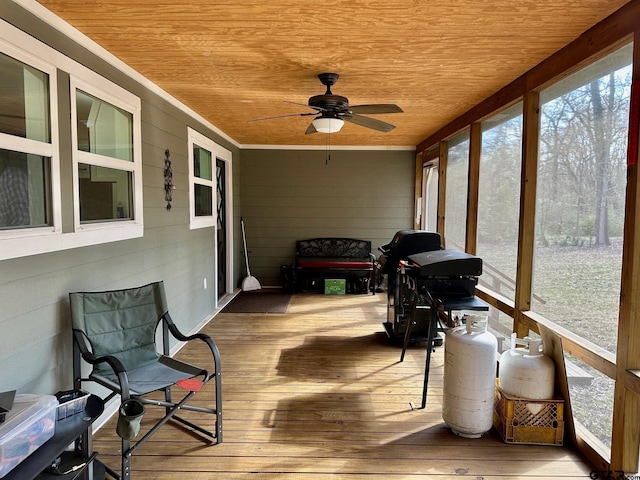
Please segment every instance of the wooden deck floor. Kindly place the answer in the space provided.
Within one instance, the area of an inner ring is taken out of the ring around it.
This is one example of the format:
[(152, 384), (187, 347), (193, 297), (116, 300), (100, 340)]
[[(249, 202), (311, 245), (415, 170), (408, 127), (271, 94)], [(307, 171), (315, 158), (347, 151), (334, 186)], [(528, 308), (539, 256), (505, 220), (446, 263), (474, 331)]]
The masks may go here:
[[(224, 443), (209, 447), (178, 427), (168, 423), (134, 455), (133, 480), (276, 479), (436, 479), (469, 478), (476, 480), (589, 478), (590, 466), (572, 448), (505, 444), (493, 430), (480, 439), (465, 439), (452, 434), (441, 418), (443, 347), (437, 347), (431, 366), (427, 408), (413, 410), (410, 403), (420, 406), (425, 350), (419, 347), (410, 348), (403, 363), (398, 363), (401, 348), (388, 344), (381, 322), (386, 318), (385, 294), (336, 296), (297, 294), (293, 298), (287, 314), (218, 314), (204, 330), (214, 338), (220, 349), (223, 363)], [(113, 418), (95, 436), (94, 445), (103, 461), (117, 467), (119, 446)], [(204, 351), (186, 346), (177, 356), (195, 363)], [(148, 408), (142, 427), (153, 419), (152, 408)], [(198, 394), (202, 400), (207, 398), (205, 390)]]

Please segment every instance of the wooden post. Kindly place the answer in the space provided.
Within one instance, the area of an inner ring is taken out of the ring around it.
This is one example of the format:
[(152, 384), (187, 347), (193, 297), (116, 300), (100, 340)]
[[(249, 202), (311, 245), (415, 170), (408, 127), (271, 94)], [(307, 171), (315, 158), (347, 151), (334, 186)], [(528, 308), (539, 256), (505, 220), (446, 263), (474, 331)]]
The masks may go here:
[(540, 104), (538, 92), (531, 92), (524, 96), (523, 113), (523, 135), (519, 232), (515, 298), (514, 329), (520, 339), (528, 334), (528, 328), (523, 320), (523, 312), (531, 309), (533, 265), (533, 254), (535, 242), (535, 211), (538, 155), (539, 119)]
[(614, 395), (612, 440), (611, 451), (611, 469), (634, 473), (638, 471), (638, 459), (640, 447), (640, 394), (628, 388), (625, 382), (630, 370), (640, 370), (640, 311), (638, 307), (640, 300), (640, 237), (638, 230), (640, 223), (640, 206), (638, 166), (640, 107), (640, 31), (635, 31), (634, 38), (633, 66), (627, 159), (627, 184), (625, 210), (624, 239), (622, 263), (620, 306), (619, 311), (615, 386)]
[(439, 162), (438, 193), (437, 222), (437, 232), (440, 233), (444, 247), (446, 248), (445, 229), (445, 219), (446, 197), (446, 175), (448, 159), (448, 142), (443, 140), (440, 144)]
[(481, 127), (481, 123), (476, 122), (471, 124), (470, 129), (470, 138), (468, 178), (467, 212), (465, 246), (465, 252), (476, 255), (477, 239), (478, 201), (481, 146), (482, 138)]

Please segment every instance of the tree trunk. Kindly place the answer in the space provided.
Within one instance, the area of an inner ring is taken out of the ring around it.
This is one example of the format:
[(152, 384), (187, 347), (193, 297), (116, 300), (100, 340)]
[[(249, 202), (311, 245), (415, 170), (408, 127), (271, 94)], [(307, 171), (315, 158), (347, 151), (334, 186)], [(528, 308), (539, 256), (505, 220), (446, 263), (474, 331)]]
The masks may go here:
[[(596, 205), (595, 228), (595, 245), (610, 245), (607, 209), (608, 211), (608, 199), (607, 194), (609, 181), (610, 147), (610, 139), (605, 130), (605, 114), (602, 100), (599, 88), (599, 80), (594, 80), (590, 85), (591, 100), (593, 105), (594, 119), (593, 123), (595, 143), (594, 145), (595, 163), (595, 185), (596, 193), (595, 197)], [(610, 90), (614, 89), (614, 79), (610, 77), (609, 88)]]

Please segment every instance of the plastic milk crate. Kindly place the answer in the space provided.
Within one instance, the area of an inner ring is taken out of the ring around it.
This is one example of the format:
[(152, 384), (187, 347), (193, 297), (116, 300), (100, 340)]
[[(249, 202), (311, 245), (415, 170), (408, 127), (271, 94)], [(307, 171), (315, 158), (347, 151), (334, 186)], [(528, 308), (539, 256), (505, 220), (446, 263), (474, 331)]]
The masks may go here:
[(528, 399), (509, 396), (496, 383), (494, 409), (494, 426), (506, 443), (522, 444), (554, 445), (559, 446), (563, 444), (564, 424), (563, 416), (564, 412), (564, 399), (542, 400)]

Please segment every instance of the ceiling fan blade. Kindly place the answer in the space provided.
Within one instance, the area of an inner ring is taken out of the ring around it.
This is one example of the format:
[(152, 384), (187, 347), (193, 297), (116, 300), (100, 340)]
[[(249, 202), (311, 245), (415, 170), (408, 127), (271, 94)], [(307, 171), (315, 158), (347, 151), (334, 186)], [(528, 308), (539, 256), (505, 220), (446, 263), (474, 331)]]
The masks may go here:
[(252, 122), (282, 118), (300, 116), (314, 116), (318, 114), (315, 112), (309, 112), (307, 113), (303, 113), (291, 114), (276, 116), (259, 118), (257, 119), (248, 120), (248, 122)]
[(339, 117), (346, 121), (368, 128), (383, 132), (388, 132), (394, 129), (395, 126), (377, 119), (372, 118), (358, 115), (346, 114)]
[(403, 113), (403, 110), (398, 106), (394, 104), (371, 104), (369, 105), (358, 105), (349, 107), (349, 111), (356, 114), (373, 114), (396, 113)]
[(285, 100), (284, 103), (287, 103), (302, 106), (318, 111), (326, 111), (326, 109), (325, 108), (313, 106), (306, 104), (296, 102), (288, 101)]
[(313, 123), (313, 121), (306, 130), (305, 133), (305, 135), (310, 134), (317, 133), (317, 131)]

